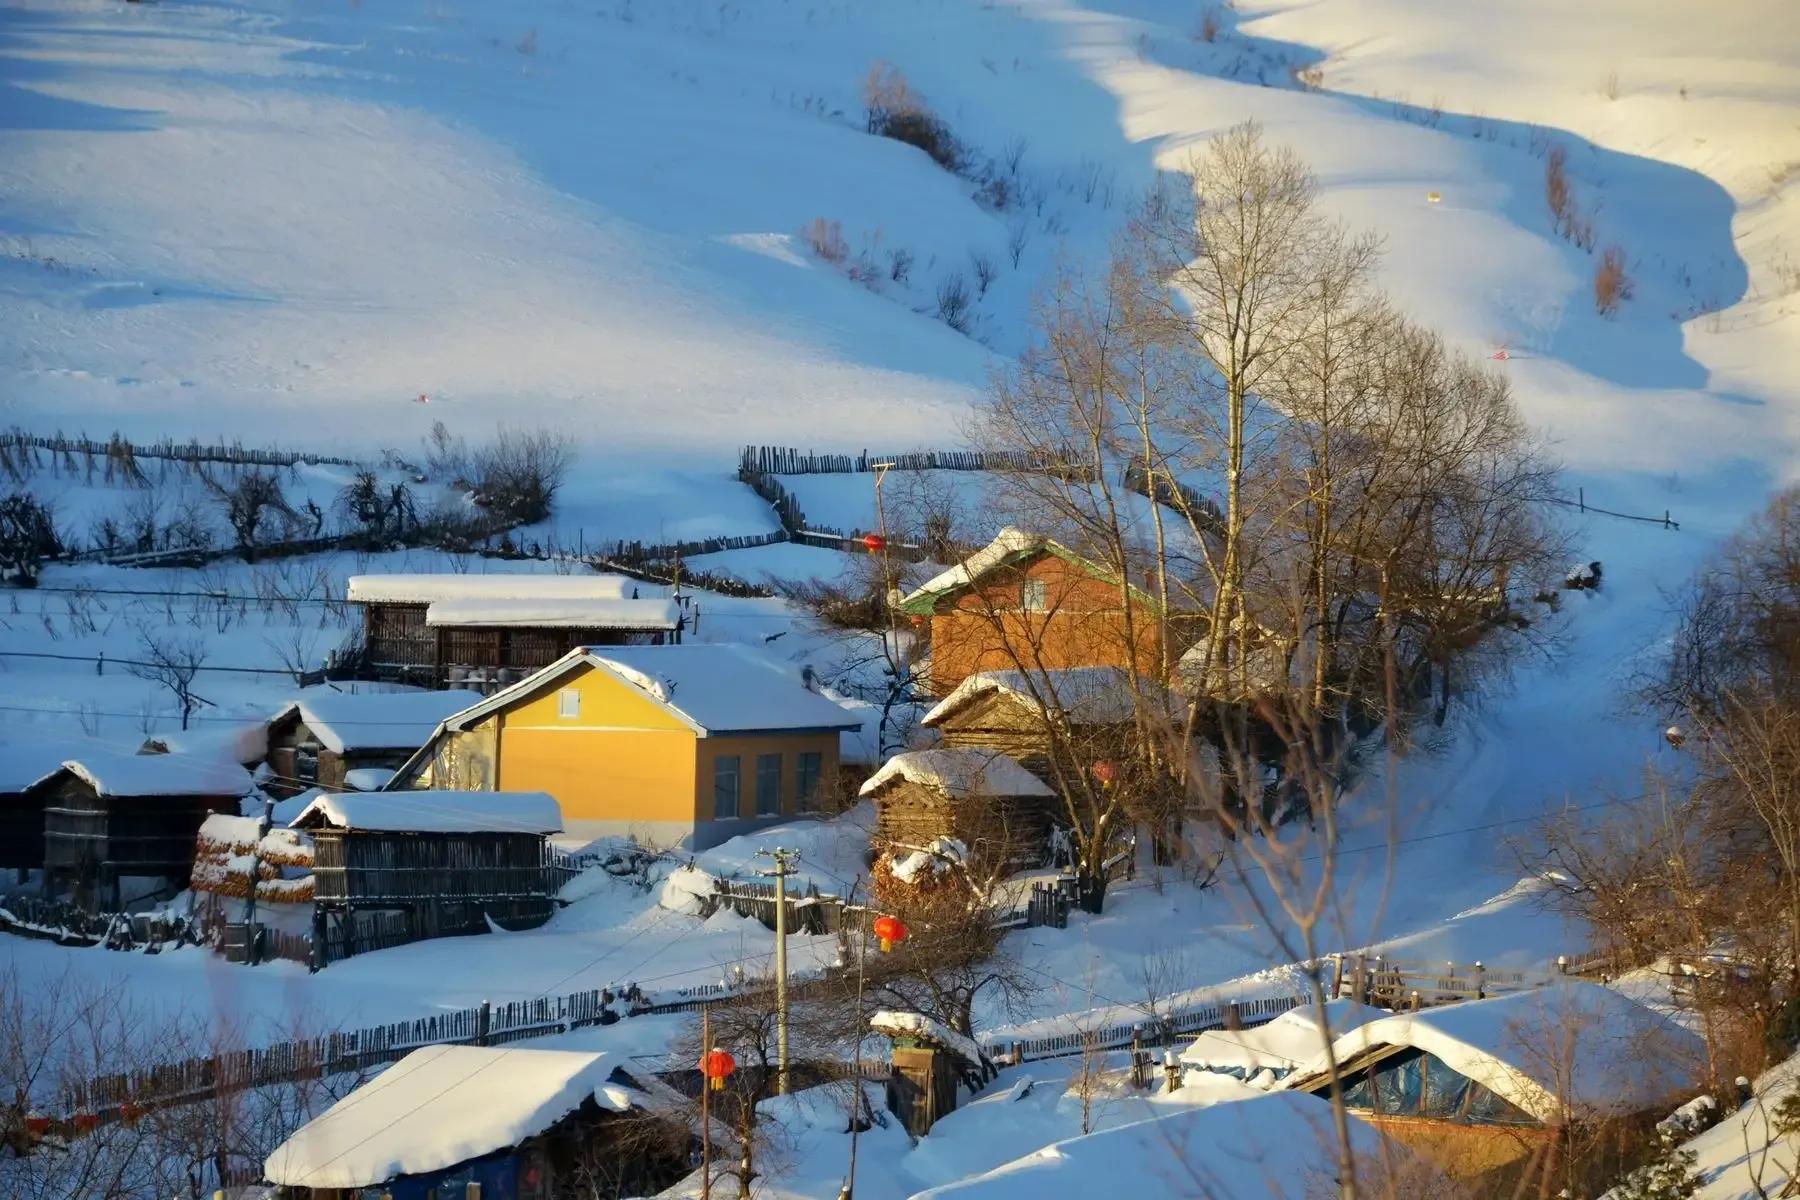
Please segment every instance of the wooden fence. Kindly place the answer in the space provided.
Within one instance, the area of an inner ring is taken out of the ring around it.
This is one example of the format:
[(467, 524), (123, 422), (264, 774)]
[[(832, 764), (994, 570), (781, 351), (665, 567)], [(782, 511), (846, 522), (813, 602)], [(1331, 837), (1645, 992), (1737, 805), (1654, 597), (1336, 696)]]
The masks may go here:
[(81, 435), (72, 437), (62, 434), (36, 435), (15, 427), (0, 434), (0, 463), (15, 478), (22, 478), (20, 472), (38, 469), (37, 452), (46, 452), (65, 469), (77, 469), (95, 460), (114, 463), (129, 470), (135, 459), (156, 459), (193, 463), (207, 462), (250, 467), (290, 467), (300, 464), (324, 464), (351, 467), (362, 466), (357, 460), (331, 455), (244, 446), (241, 442), (202, 443), (196, 438), (184, 442), (166, 438), (150, 443), (132, 442), (116, 432), (104, 442)]

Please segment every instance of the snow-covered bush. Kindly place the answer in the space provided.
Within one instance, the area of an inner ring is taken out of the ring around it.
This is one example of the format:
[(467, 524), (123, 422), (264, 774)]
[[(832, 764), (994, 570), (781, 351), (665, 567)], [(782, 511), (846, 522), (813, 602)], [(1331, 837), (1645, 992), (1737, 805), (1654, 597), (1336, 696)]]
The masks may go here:
[(1601, 315), (1609, 316), (1616, 312), (1620, 304), (1632, 296), (1633, 284), (1626, 269), (1624, 251), (1616, 244), (1607, 247), (1603, 252), (1595, 270), (1594, 289), (1596, 308)]

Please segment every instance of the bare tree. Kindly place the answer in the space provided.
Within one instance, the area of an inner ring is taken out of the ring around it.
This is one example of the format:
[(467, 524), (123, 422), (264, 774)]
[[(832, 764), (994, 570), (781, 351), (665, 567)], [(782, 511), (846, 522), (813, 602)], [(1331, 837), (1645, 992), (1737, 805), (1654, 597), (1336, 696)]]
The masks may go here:
[(54, 513), (51, 506), (26, 493), (15, 493), (0, 500), (0, 580), (9, 580), (21, 586), (35, 586), (43, 561), (62, 553), (63, 541), (55, 526)]
[(246, 561), (253, 561), (265, 535), (264, 523), (272, 514), (294, 519), (295, 515), (282, 495), (279, 480), (274, 474), (248, 470), (239, 474), (231, 486), (225, 487), (208, 480), (218, 497), (239, 549)]
[(182, 729), (187, 730), (192, 713), (205, 701), (193, 693), (193, 684), (208, 657), (205, 641), (198, 637), (179, 637), (167, 631), (154, 631), (148, 627), (140, 627), (138, 641), (139, 659), (127, 669), (137, 677), (160, 684), (170, 690), (180, 708)]
[(547, 429), (525, 431), (502, 428), (491, 442), (476, 451), (473, 461), (477, 502), (505, 519), (525, 525), (542, 521), (549, 516), (557, 494), (574, 462), (575, 446), (567, 436)]

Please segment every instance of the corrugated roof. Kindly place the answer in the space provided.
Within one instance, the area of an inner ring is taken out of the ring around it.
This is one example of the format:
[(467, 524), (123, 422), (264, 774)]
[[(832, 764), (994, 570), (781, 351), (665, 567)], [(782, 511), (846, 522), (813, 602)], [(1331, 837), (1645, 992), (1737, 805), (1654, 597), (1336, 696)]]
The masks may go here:
[(620, 575), (559, 575), (520, 573), (479, 575), (475, 574), (361, 574), (348, 579), (346, 598), (358, 602), (430, 604), (442, 600), (515, 599), (627, 599), (640, 585)]

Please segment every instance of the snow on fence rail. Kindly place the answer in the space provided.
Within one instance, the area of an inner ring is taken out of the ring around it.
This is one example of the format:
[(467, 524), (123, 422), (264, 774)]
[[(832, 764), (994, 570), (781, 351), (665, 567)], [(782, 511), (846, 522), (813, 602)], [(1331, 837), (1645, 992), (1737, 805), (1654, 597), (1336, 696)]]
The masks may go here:
[(996, 1039), (983, 1044), (983, 1052), (994, 1061), (1032, 1061), (1075, 1055), (1097, 1050), (1112, 1050), (1130, 1046), (1135, 1039), (1168, 1041), (1174, 1037), (1238, 1025), (1260, 1025), (1309, 1002), (1297, 996), (1270, 996), (1244, 1001), (1205, 1004), (1178, 1011), (1158, 1020), (1147, 1019), (1099, 1029), (1033, 1038)]
[(597, 1024), (609, 1024), (629, 1016), (689, 1011), (734, 991), (721, 984), (707, 984), (658, 994), (606, 988), (495, 1005), (489, 1004), (354, 1031), (334, 1033), (163, 1064), (130, 1072), (97, 1077), (66, 1088), (56, 1102), (62, 1113), (110, 1121), (121, 1117), (121, 1108), (160, 1103), (178, 1103), (295, 1080), (362, 1071), (393, 1062), (420, 1047), (439, 1044), (500, 1045)]
[(88, 460), (99, 458), (125, 467), (138, 458), (162, 459), (186, 462), (213, 462), (232, 465), (288, 467), (303, 463), (357, 467), (363, 465), (356, 460), (333, 455), (243, 446), (242, 442), (205, 444), (194, 438), (184, 442), (168, 439), (147, 443), (133, 442), (116, 433), (103, 442), (86, 436), (36, 435), (15, 427), (0, 435), (0, 465), (17, 479), (20, 471), (37, 468), (36, 451), (44, 451), (61, 460), (64, 466), (73, 466), (76, 455)]
[(1076, 463), (1072, 453), (1066, 451), (1053, 454), (1026, 451), (964, 450), (927, 450), (891, 455), (871, 455), (866, 450), (857, 455), (821, 454), (788, 447), (746, 445), (740, 455), (740, 471), (764, 475), (871, 473), (878, 464), (888, 464), (897, 470), (1018, 471), (1051, 467), (1068, 468)]

